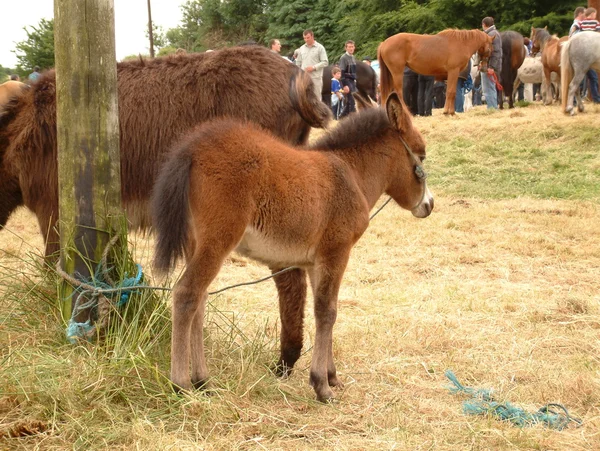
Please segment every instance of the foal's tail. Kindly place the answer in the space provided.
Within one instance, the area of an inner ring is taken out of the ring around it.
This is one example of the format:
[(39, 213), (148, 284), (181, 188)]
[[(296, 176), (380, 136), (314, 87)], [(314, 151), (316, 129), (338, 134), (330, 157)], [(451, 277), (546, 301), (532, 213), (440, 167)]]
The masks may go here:
[(154, 267), (159, 274), (163, 274), (169, 271), (179, 258), (183, 256), (189, 236), (189, 196), (190, 174), (192, 162), (192, 153), (189, 149), (191, 144), (187, 140), (176, 147), (160, 170), (152, 195), (151, 204), (153, 225), (156, 232)]
[[(570, 61), (569, 50), (570, 45), (572, 41), (566, 41), (562, 43), (560, 64), (561, 78), (561, 103), (562, 111), (565, 112), (567, 111), (568, 98), (568, 93), (569, 85), (573, 78), (574, 73), (573, 68)], [(551, 81), (549, 80), (546, 82), (551, 83)]]
[(381, 105), (385, 105), (387, 99), (393, 90), (393, 77), (388, 67), (387, 66), (383, 57), (382, 47), (384, 46), (385, 42), (382, 42), (379, 46), (377, 52), (377, 58), (379, 63), (380, 71), (380, 93)]
[(328, 124), (332, 116), (330, 109), (322, 102), (320, 97), (317, 96), (314, 90), (314, 85), (309, 75), (300, 69), (294, 72), (290, 81), (290, 85), (289, 94), (292, 106), (300, 115), (304, 121), (308, 123), (311, 127), (320, 128), (325, 128)]

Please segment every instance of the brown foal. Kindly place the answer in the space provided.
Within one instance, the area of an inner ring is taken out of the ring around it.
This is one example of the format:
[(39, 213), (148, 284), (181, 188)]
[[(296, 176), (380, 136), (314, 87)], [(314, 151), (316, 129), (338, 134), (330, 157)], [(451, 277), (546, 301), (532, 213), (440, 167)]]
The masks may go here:
[[(186, 256), (187, 266), (174, 291), (172, 321), (171, 379), (175, 387), (184, 390), (205, 386), (209, 376), (203, 348), (203, 322), (208, 288), (228, 255), (234, 251), (268, 265), (273, 272), (291, 265), (298, 268), (277, 277), (282, 327), (279, 374), (288, 374), (300, 355), (306, 287), (305, 276), (307, 271), (313, 292), (316, 333), (309, 379), (320, 402), (335, 397), (330, 387), (342, 387), (333, 359), (332, 335), (337, 313), (338, 292), (352, 248), (369, 225), (369, 212), (383, 193), (387, 193), (403, 208), (420, 218), (428, 217), (433, 208), (433, 198), (427, 187), (422, 161), (425, 157), (425, 144), (420, 132), (413, 127), (409, 113), (396, 94), (391, 93), (385, 108), (368, 108), (347, 118), (307, 150), (295, 148), (253, 125), (230, 119), (221, 119), (200, 125), (172, 150), (159, 175), (152, 201), (153, 219), (157, 234), (155, 265), (160, 272), (168, 271), (179, 257)], [(191, 356), (191, 380), (189, 370)]]

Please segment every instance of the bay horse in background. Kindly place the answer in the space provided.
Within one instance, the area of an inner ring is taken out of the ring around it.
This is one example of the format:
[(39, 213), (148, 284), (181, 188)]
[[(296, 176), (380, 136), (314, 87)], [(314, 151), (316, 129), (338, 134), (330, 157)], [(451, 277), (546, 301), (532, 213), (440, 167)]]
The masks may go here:
[(581, 32), (574, 35), (567, 41), (562, 43), (561, 60), (561, 88), (563, 93), (562, 98), (562, 108), (565, 113), (575, 114), (573, 107), (573, 98), (576, 97), (577, 101), (578, 111), (583, 112), (584, 108), (579, 87), (590, 68), (600, 72), (600, 33), (592, 32)]
[(458, 74), (467, 66), (469, 59), (474, 53), (478, 53), (481, 60), (487, 61), (491, 53), (493, 38), (480, 30), (465, 30), (447, 29), (435, 35), (423, 35), (408, 33), (399, 33), (388, 38), (378, 46), (378, 59), (380, 66), (380, 79), (381, 103), (383, 104), (394, 89), (402, 97), (403, 75), (405, 65), (420, 74), (434, 76), (439, 80), (447, 79), (447, 87), (444, 114), (455, 114), (454, 109)]
[(508, 97), (509, 108), (514, 108), (514, 93), (513, 89), (514, 83), (517, 77), (518, 70), (521, 66), (526, 56), (526, 52), (524, 44), (524, 38), (520, 33), (513, 31), (504, 31), (500, 33), (502, 44), (502, 67), (500, 77), (501, 84), (503, 88), (503, 92), (498, 97), (499, 108), (503, 110), (504, 96)]
[[(542, 89), (544, 93), (544, 104), (548, 105), (552, 103), (553, 98), (551, 90), (552, 88), (551, 82), (552, 78), (552, 74), (556, 74), (556, 81), (560, 84), (560, 60), (562, 48), (561, 44), (569, 39), (567, 35), (559, 39), (556, 35), (550, 35), (546, 28), (536, 28), (532, 27), (530, 38), (532, 42), (532, 52), (541, 52), (541, 60), (543, 68), (543, 76)], [(557, 99), (561, 98), (560, 88), (556, 94)]]
[(19, 95), (24, 89), (29, 86), (24, 83), (14, 80), (10, 80), (0, 84), (0, 108), (7, 104), (9, 100)]
[[(116, 68), (119, 112), (122, 202), (133, 228), (148, 229), (151, 225), (148, 203), (157, 173), (167, 151), (179, 136), (200, 123), (217, 117), (230, 116), (253, 121), (293, 145), (306, 144), (311, 127), (326, 127), (332, 113), (314, 93), (311, 78), (294, 65), (267, 49), (255, 45), (221, 49), (213, 52), (181, 54), (149, 59), (139, 59), (118, 63)], [(58, 189), (55, 72), (47, 71), (28, 89), (0, 109), (0, 228), (4, 227), (14, 209), (24, 205), (36, 215), (46, 246), (46, 257), (58, 251), (59, 236), (55, 227), (58, 219)]]
[(352, 249), (369, 224), (369, 213), (381, 195), (385, 192), (417, 218), (427, 217), (433, 209), (433, 198), (428, 190), (422, 165), (425, 155), (425, 144), (420, 132), (412, 126), (411, 115), (396, 94), (388, 95), (386, 108), (372, 107), (358, 95), (359, 112), (342, 119), (337, 126), (306, 150), (295, 148), (254, 125), (227, 118), (202, 124), (182, 140), (170, 154), (158, 177), (152, 200), (152, 213), (157, 237), (154, 263), (158, 272), (167, 272), (180, 257), (186, 256), (186, 269), (174, 289), (172, 321), (171, 380), (176, 390), (205, 387), (209, 376), (203, 349), (203, 322), (209, 284), (217, 276), (226, 257), (234, 251), (265, 264), (274, 272), (287, 267), (296, 267), (297, 285), (279, 286), (281, 327), (281, 354), (277, 367), (278, 376), (288, 375), (301, 354), (306, 293), (306, 271), (309, 276), (313, 294), (316, 329), (309, 380), (321, 402), (335, 397), (330, 387), (342, 387), (333, 359), (333, 329), (337, 314), (338, 292)]
[[(377, 77), (374, 69), (366, 63), (356, 60), (356, 67), (357, 75), (356, 86), (357, 90), (360, 96), (364, 99), (370, 98), (374, 101), (376, 101), (377, 86)], [(331, 65), (324, 68), (323, 73), (322, 101), (330, 107), (331, 105), (331, 82), (332, 76), (331, 71), (334, 65)]]

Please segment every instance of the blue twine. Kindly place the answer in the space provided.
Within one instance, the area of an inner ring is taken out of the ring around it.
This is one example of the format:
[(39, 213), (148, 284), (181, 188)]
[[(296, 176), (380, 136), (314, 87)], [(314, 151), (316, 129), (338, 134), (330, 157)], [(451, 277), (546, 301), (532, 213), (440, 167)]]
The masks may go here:
[[(486, 389), (475, 389), (463, 386), (451, 370), (445, 372), (446, 377), (455, 385), (448, 389), (454, 393), (465, 393), (472, 396), (471, 400), (464, 401), (463, 406), (463, 413), (473, 415), (485, 415), (489, 414), (501, 420), (506, 420), (519, 427), (527, 427), (540, 423), (557, 430), (562, 430), (568, 426), (570, 422), (574, 422), (577, 426), (581, 426), (582, 421), (571, 416), (566, 408), (562, 404), (551, 403), (539, 409), (537, 412), (531, 413), (513, 405), (509, 402), (501, 403), (493, 401), (492, 394), (492, 390)], [(557, 412), (556, 408), (562, 410)]]
[[(137, 273), (135, 277), (127, 277), (127, 272), (122, 282), (113, 287), (108, 283), (104, 281), (100, 265), (98, 265), (94, 277), (90, 280), (86, 280), (83, 282), (95, 288), (89, 301), (81, 305), (77, 305), (73, 308), (72, 315), (66, 329), (66, 337), (70, 343), (74, 344), (81, 338), (89, 340), (96, 334), (96, 327), (89, 318), (86, 322), (76, 322), (74, 319), (80, 311), (87, 309), (97, 309), (100, 294), (107, 292), (122, 292), (116, 307), (122, 307), (127, 303), (132, 292), (139, 293), (136, 289), (132, 288), (138, 286), (143, 276), (142, 266), (136, 263)], [(71, 297), (76, 293), (81, 294), (89, 290), (78, 287), (71, 293)]]

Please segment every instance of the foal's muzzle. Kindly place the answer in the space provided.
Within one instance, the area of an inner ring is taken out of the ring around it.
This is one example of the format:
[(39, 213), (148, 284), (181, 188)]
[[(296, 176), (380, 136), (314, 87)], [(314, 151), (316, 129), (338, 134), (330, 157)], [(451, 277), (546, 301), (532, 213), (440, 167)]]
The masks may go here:
[(425, 183), (423, 196), (420, 202), (416, 207), (411, 210), (411, 212), (415, 217), (420, 218), (425, 218), (429, 216), (433, 210), (434, 206), (434, 199), (432, 194)]

